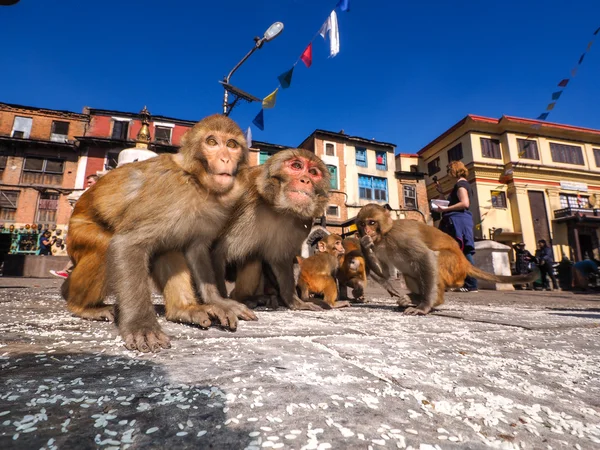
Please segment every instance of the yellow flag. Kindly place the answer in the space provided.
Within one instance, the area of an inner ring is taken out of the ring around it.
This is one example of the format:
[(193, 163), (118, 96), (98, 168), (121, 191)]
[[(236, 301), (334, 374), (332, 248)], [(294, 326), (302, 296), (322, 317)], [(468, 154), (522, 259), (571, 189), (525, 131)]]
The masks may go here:
[(277, 93), (279, 88), (278, 87), (277, 89), (263, 99), (262, 105), (264, 109), (272, 108), (275, 106)]

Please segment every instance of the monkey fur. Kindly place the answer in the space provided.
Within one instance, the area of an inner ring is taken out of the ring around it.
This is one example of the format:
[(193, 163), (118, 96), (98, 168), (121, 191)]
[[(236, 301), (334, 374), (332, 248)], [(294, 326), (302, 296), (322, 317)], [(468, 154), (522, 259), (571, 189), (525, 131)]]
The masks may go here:
[(353, 238), (345, 238), (342, 243), (345, 252), (340, 257), (340, 266), (337, 275), (341, 299), (348, 299), (347, 288), (351, 286), (354, 300), (360, 302), (365, 302), (364, 292), (367, 285), (367, 267), (360, 243), (359, 239)]
[[(197, 287), (202, 298), (206, 297), (206, 286), (215, 284), (209, 249), (230, 216), (233, 206), (244, 191), (236, 178), (239, 169), (247, 165), (248, 149), (244, 134), (235, 122), (223, 115), (213, 115), (202, 120), (187, 133), (177, 154), (165, 154), (143, 161), (128, 164), (111, 171), (85, 192), (75, 206), (69, 225), (69, 254), (76, 267), (61, 288), (69, 311), (83, 318), (101, 320), (114, 320), (112, 307), (103, 303), (107, 293), (114, 291), (117, 297), (118, 328), (127, 348), (153, 352), (170, 346), (170, 342), (158, 323), (151, 299), (151, 276), (164, 294), (167, 319), (196, 324), (203, 327), (209, 326), (213, 317), (234, 330), (239, 317), (251, 320), (257, 318), (250, 310), (230, 300), (213, 298), (210, 305), (198, 303), (193, 286)], [(183, 255), (185, 261), (170, 256)]]
[(537, 273), (520, 276), (501, 276), (488, 273), (471, 265), (460, 249), (455, 239), (436, 228), (418, 221), (408, 220), (393, 220), (387, 210), (376, 204), (368, 204), (359, 211), (356, 222), (361, 238), (361, 242), (369, 268), (384, 280), (389, 280), (392, 270), (396, 268), (402, 272), (408, 289), (411, 293), (408, 298), (398, 300), (399, 306), (408, 306), (412, 300), (417, 307), (407, 307), (403, 314), (418, 315), (426, 315), (436, 306), (443, 304), (445, 289), (450, 288), (457, 288), (462, 286), (467, 275), (482, 280), (500, 283), (509, 283), (513, 284), (531, 282), (537, 278)]

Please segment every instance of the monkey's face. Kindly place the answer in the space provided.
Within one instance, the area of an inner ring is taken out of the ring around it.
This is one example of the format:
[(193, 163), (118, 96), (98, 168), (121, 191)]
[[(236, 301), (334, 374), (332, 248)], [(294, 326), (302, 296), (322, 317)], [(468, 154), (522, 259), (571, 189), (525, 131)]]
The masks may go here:
[(368, 235), (372, 239), (374, 243), (377, 243), (381, 236), (380, 227), (378, 221), (374, 218), (367, 217), (358, 221), (357, 226), (361, 235), (361, 236)]
[(302, 216), (307, 217), (312, 217), (317, 215), (322, 199), (326, 193), (323, 187), (325, 176), (325, 170), (322, 162), (296, 155), (283, 162), (281, 169), (283, 182), (279, 200), (280, 205), (286, 205), (286, 209), (290, 209)]
[(342, 244), (342, 240), (340, 239), (339, 239), (334, 242), (333, 248), (336, 254), (336, 256), (339, 256), (345, 254), (345, 250)]
[(350, 271), (357, 272), (359, 269), (361, 264), (359, 260), (356, 258), (352, 258), (349, 264), (348, 265), (348, 270)]
[(234, 179), (237, 172), (242, 153), (243, 148), (236, 138), (225, 133), (214, 132), (206, 136), (204, 141), (203, 152), (198, 156), (205, 157), (205, 168), (211, 182), (209, 185), (213, 190), (220, 192), (227, 192), (233, 187)]

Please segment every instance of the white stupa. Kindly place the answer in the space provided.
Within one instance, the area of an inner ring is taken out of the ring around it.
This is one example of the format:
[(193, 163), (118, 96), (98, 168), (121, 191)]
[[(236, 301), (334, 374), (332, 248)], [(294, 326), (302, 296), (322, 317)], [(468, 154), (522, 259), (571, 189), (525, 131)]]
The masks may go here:
[(137, 135), (135, 147), (122, 150), (119, 154), (118, 159), (117, 168), (125, 164), (137, 161), (142, 161), (159, 155), (158, 154), (148, 149), (149, 144), (151, 140), (149, 128), (150, 114), (145, 105), (140, 115), (142, 125)]

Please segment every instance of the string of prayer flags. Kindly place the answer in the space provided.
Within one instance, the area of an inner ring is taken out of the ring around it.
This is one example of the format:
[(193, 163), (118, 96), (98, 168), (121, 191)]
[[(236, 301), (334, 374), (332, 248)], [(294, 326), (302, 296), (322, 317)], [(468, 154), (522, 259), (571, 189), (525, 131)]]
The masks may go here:
[(247, 129), (246, 134), (247, 147), (250, 148), (252, 147), (252, 134), (250, 125)]
[(264, 111), (262, 108), (260, 111), (253, 120), (252, 123), (258, 128), (262, 131), (264, 131)]
[(330, 51), (330, 57), (335, 57), (339, 53), (340, 49), (340, 44), (338, 22), (337, 15), (334, 9), (319, 31), (319, 33), (325, 40), (325, 36), (328, 32), (329, 35)]
[(263, 109), (267, 109), (272, 108), (275, 106), (277, 93), (279, 89), (279, 88), (275, 89), (271, 94), (264, 98), (262, 103)]
[(345, 12), (349, 12), (350, 10), (349, 4), (349, 0), (339, 0), (337, 4), (336, 3), (336, 8), (338, 8), (342, 11)]
[(312, 63), (312, 41), (306, 48), (302, 54), (300, 58), (303, 61), (307, 68), (311, 68), (310, 67)]
[[(537, 120), (544, 121), (548, 118), (549, 112), (553, 110), (555, 106), (557, 101), (560, 97), (562, 93), (569, 83), (570, 79), (568, 78), (564, 78), (558, 83), (558, 87), (564, 88), (552, 94), (552, 102), (548, 104), (544, 113), (540, 114), (537, 118)], [(576, 75), (579, 67), (583, 62), (586, 55), (590, 50), (594, 42), (595, 37), (600, 33), (600, 28), (598, 28), (593, 34), (594, 37), (588, 43), (585, 51), (580, 57), (576, 66), (570, 72), (571, 76), (570, 78), (574, 78)], [(541, 128), (541, 124), (533, 124), (532, 128), (538, 130)]]
[(291, 84), (293, 71), (295, 66), (293, 66), (293, 67), (284, 73), (279, 76), (278, 79), (280, 83), (281, 87), (285, 89), (290, 87)]

